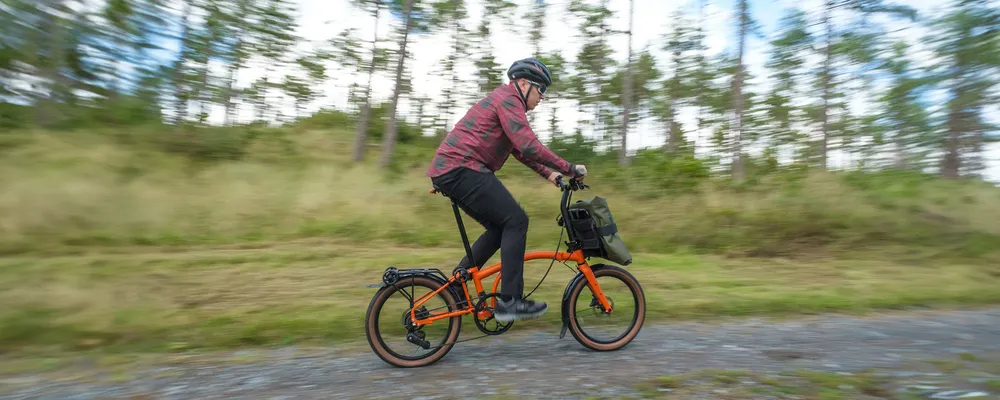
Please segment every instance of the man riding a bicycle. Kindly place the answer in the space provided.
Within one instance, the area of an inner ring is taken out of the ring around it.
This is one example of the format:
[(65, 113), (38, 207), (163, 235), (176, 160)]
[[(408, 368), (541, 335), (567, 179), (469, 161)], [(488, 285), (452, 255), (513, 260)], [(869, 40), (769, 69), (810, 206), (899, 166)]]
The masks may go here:
[(547, 87), (552, 83), (550, 71), (542, 62), (534, 58), (527, 58), (513, 63), (506, 73), (511, 82), (498, 87), (470, 108), (438, 147), (427, 173), (436, 188), (454, 200), (463, 211), (483, 225), (486, 230), (471, 247), (473, 261), (464, 256), (459, 265), (464, 268), (482, 265), (501, 249), (501, 283), (500, 296), (494, 316), (499, 321), (538, 317), (548, 310), (547, 303), (523, 299), (523, 269), (528, 221), (526, 213), (494, 174), (501, 168), (511, 154), (518, 160), (555, 185), (564, 174), (580, 180), (588, 173), (584, 165), (570, 163), (555, 154), (540, 141), (529, 125), (526, 112), (534, 109), (543, 98)]

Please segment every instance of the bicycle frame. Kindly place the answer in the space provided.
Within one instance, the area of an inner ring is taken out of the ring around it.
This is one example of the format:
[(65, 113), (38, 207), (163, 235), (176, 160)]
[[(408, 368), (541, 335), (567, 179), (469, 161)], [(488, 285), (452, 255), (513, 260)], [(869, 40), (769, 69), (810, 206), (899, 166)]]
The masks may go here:
[[(415, 301), (410, 310), (410, 317), (414, 324), (429, 325), (438, 320), (473, 313), (475, 309), (472, 296), (469, 292), (466, 282), (470, 279), (473, 283), (478, 297), (485, 295), (483, 281), (493, 275), (497, 275), (492, 287), (492, 292), (497, 292), (501, 279), (502, 263), (496, 263), (484, 268), (474, 266), (466, 270), (468, 275), (465, 280), (459, 282), (464, 294), (465, 306), (459, 310), (433, 314), (427, 318), (417, 319), (415, 310), (436, 294), (451, 287), (463, 274), (459, 272), (455, 272), (444, 285), (430, 293), (424, 295)], [(598, 284), (590, 266), (583, 255), (582, 249), (574, 248), (573, 233), (566, 222), (563, 227), (569, 236), (570, 251), (535, 251), (527, 252), (524, 257), (525, 261), (539, 260), (572, 261), (577, 262), (577, 268), (587, 280), (588, 286), (597, 298), (599, 303), (608, 314), (612, 312), (611, 305)], [(468, 259), (473, 260), (471, 249), (458, 206), (454, 199), (450, 198)], [(560, 178), (558, 182), (563, 191), (560, 207), (563, 221), (570, 221), (567, 217), (567, 208), (571, 190), (574, 190), (574, 186), (563, 184)], [(489, 316), (489, 311), (481, 311), (479, 317), (484, 318)], [(432, 189), (429, 193), (436, 194), (438, 190)]]

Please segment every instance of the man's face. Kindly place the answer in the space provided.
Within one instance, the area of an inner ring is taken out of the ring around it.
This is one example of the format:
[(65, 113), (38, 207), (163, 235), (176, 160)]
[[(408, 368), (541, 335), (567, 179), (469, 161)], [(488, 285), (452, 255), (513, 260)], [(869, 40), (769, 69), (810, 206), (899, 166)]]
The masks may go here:
[(521, 79), (519, 82), (522, 92), (528, 93), (527, 102), (527, 110), (530, 111), (534, 109), (540, 102), (543, 98), (543, 96), (540, 92), (540, 88), (533, 83), (529, 81)]

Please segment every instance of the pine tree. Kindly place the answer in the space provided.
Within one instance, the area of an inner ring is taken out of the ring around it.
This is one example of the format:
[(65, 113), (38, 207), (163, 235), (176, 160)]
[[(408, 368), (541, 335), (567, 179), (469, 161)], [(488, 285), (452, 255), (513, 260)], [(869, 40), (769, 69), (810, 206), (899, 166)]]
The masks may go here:
[(684, 147), (684, 141), (683, 130), (677, 118), (678, 109), (688, 101), (692, 96), (691, 86), (694, 80), (691, 56), (695, 50), (695, 31), (690, 28), (690, 20), (686, 18), (682, 10), (677, 9), (674, 14), (672, 21), (672, 29), (669, 34), (664, 37), (664, 43), (662, 50), (670, 54), (666, 72), (669, 77), (663, 84), (662, 90), (657, 98), (657, 102), (654, 113), (666, 126), (666, 150), (670, 153), (676, 153)]
[[(389, 106), (388, 120), (383, 138), (381, 159), (379, 164), (386, 169), (392, 162), (395, 151), (397, 134), (397, 111), (399, 99), (404, 86), (403, 77), (404, 67), (407, 54), (406, 48), (411, 31), (423, 31), (427, 29), (426, 23), (415, 18), (415, 14), (419, 15), (422, 13), (413, 13), (417, 5), (416, 0), (393, 0), (390, 4), (390, 8), (394, 13), (401, 14), (404, 24), (399, 41), (399, 49), (396, 56), (394, 87)], [(402, 1), (406, 4), (399, 4)]]
[(945, 155), (940, 166), (943, 177), (954, 179), (964, 175), (976, 175), (982, 168), (980, 154), (985, 138), (985, 132), (994, 128), (984, 121), (983, 110), (986, 104), (997, 99), (991, 92), (1000, 83), (1000, 11), (985, 0), (957, 0), (949, 14), (934, 22), (935, 32), (928, 41), (935, 46), (936, 53), (946, 61), (936, 72), (951, 96), (947, 102), (946, 131), (942, 145)]
[(610, 148), (618, 148), (620, 152), (625, 152), (624, 148), (619, 147), (613, 137), (609, 137), (606, 133), (605, 125), (608, 120), (605, 108), (607, 104), (603, 89), (608, 83), (610, 75), (608, 69), (613, 63), (611, 57), (612, 52), (608, 40), (609, 29), (607, 20), (613, 15), (607, 6), (607, 0), (600, 0), (599, 5), (592, 5), (580, 0), (572, 0), (569, 5), (569, 12), (580, 20), (579, 33), (583, 43), (575, 65), (578, 72), (572, 83), (574, 96), (581, 107), (592, 107), (591, 115), (595, 132)]
[(443, 88), (444, 102), (439, 110), (444, 112), (440, 119), (439, 137), (443, 137), (449, 126), (448, 122), (456, 103), (461, 101), (463, 97), (462, 82), (458, 75), (456, 68), (460, 58), (464, 56), (467, 50), (467, 32), (462, 23), (467, 17), (466, 5), (464, 0), (442, 0), (434, 3), (433, 18), (432, 25), (451, 30), (451, 51), (441, 62), (443, 69), (442, 73), (450, 78), (449, 86)]
[(874, 117), (880, 126), (879, 132), (890, 133), (890, 138), (877, 137), (876, 142), (883, 143), (887, 140), (892, 143), (893, 167), (897, 169), (913, 169), (920, 167), (919, 162), (928, 156), (926, 149), (927, 133), (932, 131), (928, 118), (927, 111), (919, 102), (921, 88), (931, 81), (925, 77), (916, 76), (912, 63), (908, 56), (909, 46), (904, 42), (896, 42), (893, 46), (893, 51), (886, 61), (888, 69), (892, 76), (889, 87), (879, 99), (884, 109), (883, 113)]
[(792, 102), (805, 95), (798, 85), (798, 80), (806, 74), (805, 55), (812, 44), (813, 39), (808, 30), (808, 23), (805, 13), (798, 9), (790, 9), (782, 19), (780, 29), (775, 39), (771, 41), (771, 54), (765, 66), (773, 72), (772, 77), (775, 83), (764, 102), (768, 122), (766, 126), (771, 147), (789, 147), (792, 151), (793, 159), (798, 160), (800, 156), (799, 144), (806, 137), (795, 127), (804, 123), (803, 110)]
[[(379, 44), (378, 28), (383, 4), (382, 0), (354, 0), (354, 4), (370, 12), (373, 18), (373, 36), (371, 42), (371, 51), (369, 60), (367, 64), (367, 78), (364, 91), (363, 102), (360, 106), (360, 111), (356, 131), (352, 160), (357, 163), (364, 160), (367, 141), (367, 133), (371, 115), (371, 87), (374, 76), (379, 67), (378, 59), (379, 51), (378, 42)], [(347, 40), (340, 40), (341, 45), (335, 47), (340, 51), (336, 58), (343, 60), (341, 64), (346, 65), (349, 70), (354, 70), (362, 68), (363, 64), (354, 42)]]
[(745, 76), (744, 53), (750, 21), (747, 0), (739, 0), (737, 14), (739, 22), (739, 43), (737, 53), (736, 64), (732, 82), (733, 98), (733, 132), (732, 175), (735, 182), (741, 182), (745, 179), (745, 175), (743, 151), (744, 131), (743, 123), (745, 102), (743, 85)]
[[(817, 148), (819, 166), (824, 169), (828, 167), (828, 156), (831, 140), (838, 136), (847, 139), (843, 132), (838, 133), (835, 128), (848, 122), (843, 120), (839, 124), (832, 120), (833, 111), (840, 111), (843, 115), (847, 114), (845, 97), (848, 95), (841, 90), (844, 83), (841, 79), (845, 77), (850, 78), (853, 74), (841, 70), (857, 65), (873, 59), (873, 54), (878, 33), (862, 28), (874, 28), (865, 22), (870, 17), (877, 14), (913, 19), (917, 16), (915, 10), (909, 7), (894, 5), (881, 0), (826, 0), (822, 13), (821, 22), (824, 32), (822, 54), (823, 59), (821, 68), (816, 75), (816, 86), (820, 91), (820, 105), (811, 112), (821, 125), (821, 136)], [(856, 25), (850, 30), (839, 30), (834, 27), (832, 13), (838, 9), (842, 9), (862, 18), (862, 24)]]
[(621, 131), (619, 161), (619, 165), (626, 165), (630, 162), (627, 156), (627, 140), (629, 123), (632, 118), (631, 114), (632, 100), (632, 37), (634, 6), (634, 0), (629, 0), (629, 5), (628, 30), (626, 33), (628, 37), (627, 54), (627, 59), (624, 74), (624, 82), (622, 92), (622, 103)]

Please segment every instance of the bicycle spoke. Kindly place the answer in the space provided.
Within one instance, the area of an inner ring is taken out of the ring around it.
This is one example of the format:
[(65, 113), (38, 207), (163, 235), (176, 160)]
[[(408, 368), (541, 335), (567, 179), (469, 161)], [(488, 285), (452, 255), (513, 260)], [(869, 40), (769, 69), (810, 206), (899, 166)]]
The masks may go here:
[(598, 284), (605, 296), (611, 303), (613, 311), (610, 315), (603, 311), (603, 307), (599, 306), (596, 297), (589, 288), (585, 288), (578, 293), (576, 301), (575, 318), (581, 332), (590, 340), (597, 342), (614, 342), (628, 333), (634, 323), (635, 312), (638, 306), (630, 288), (616, 276), (605, 275), (598, 277)]
[[(435, 351), (439, 344), (446, 341), (451, 319), (442, 319), (431, 325), (420, 326), (415, 332), (408, 325), (412, 318), (411, 313), (413, 312), (415, 303), (418, 299), (423, 299), (424, 303), (416, 309), (417, 318), (426, 318), (430, 315), (447, 313), (449, 306), (445, 303), (442, 292), (432, 295), (433, 290), (420, 284), (410, 284), (409, 288), (399, 287), (386, 300), (379, 312), (379, 332), (384, 347), (396, 357), (403, 359), (420, 359)], [(406, 337), (410, 333), (422, 335), (421, 339), (425, 340), (431, 344), (430, 349), (425, 349), (416, 344), (409, 341)], [(394, 294), (399, 294), (403, 299), (403, 303), (395, 306), (400, 301), (394, 301)], [(416, 289), (418, 285), (427, 292), (417, 297)]]

